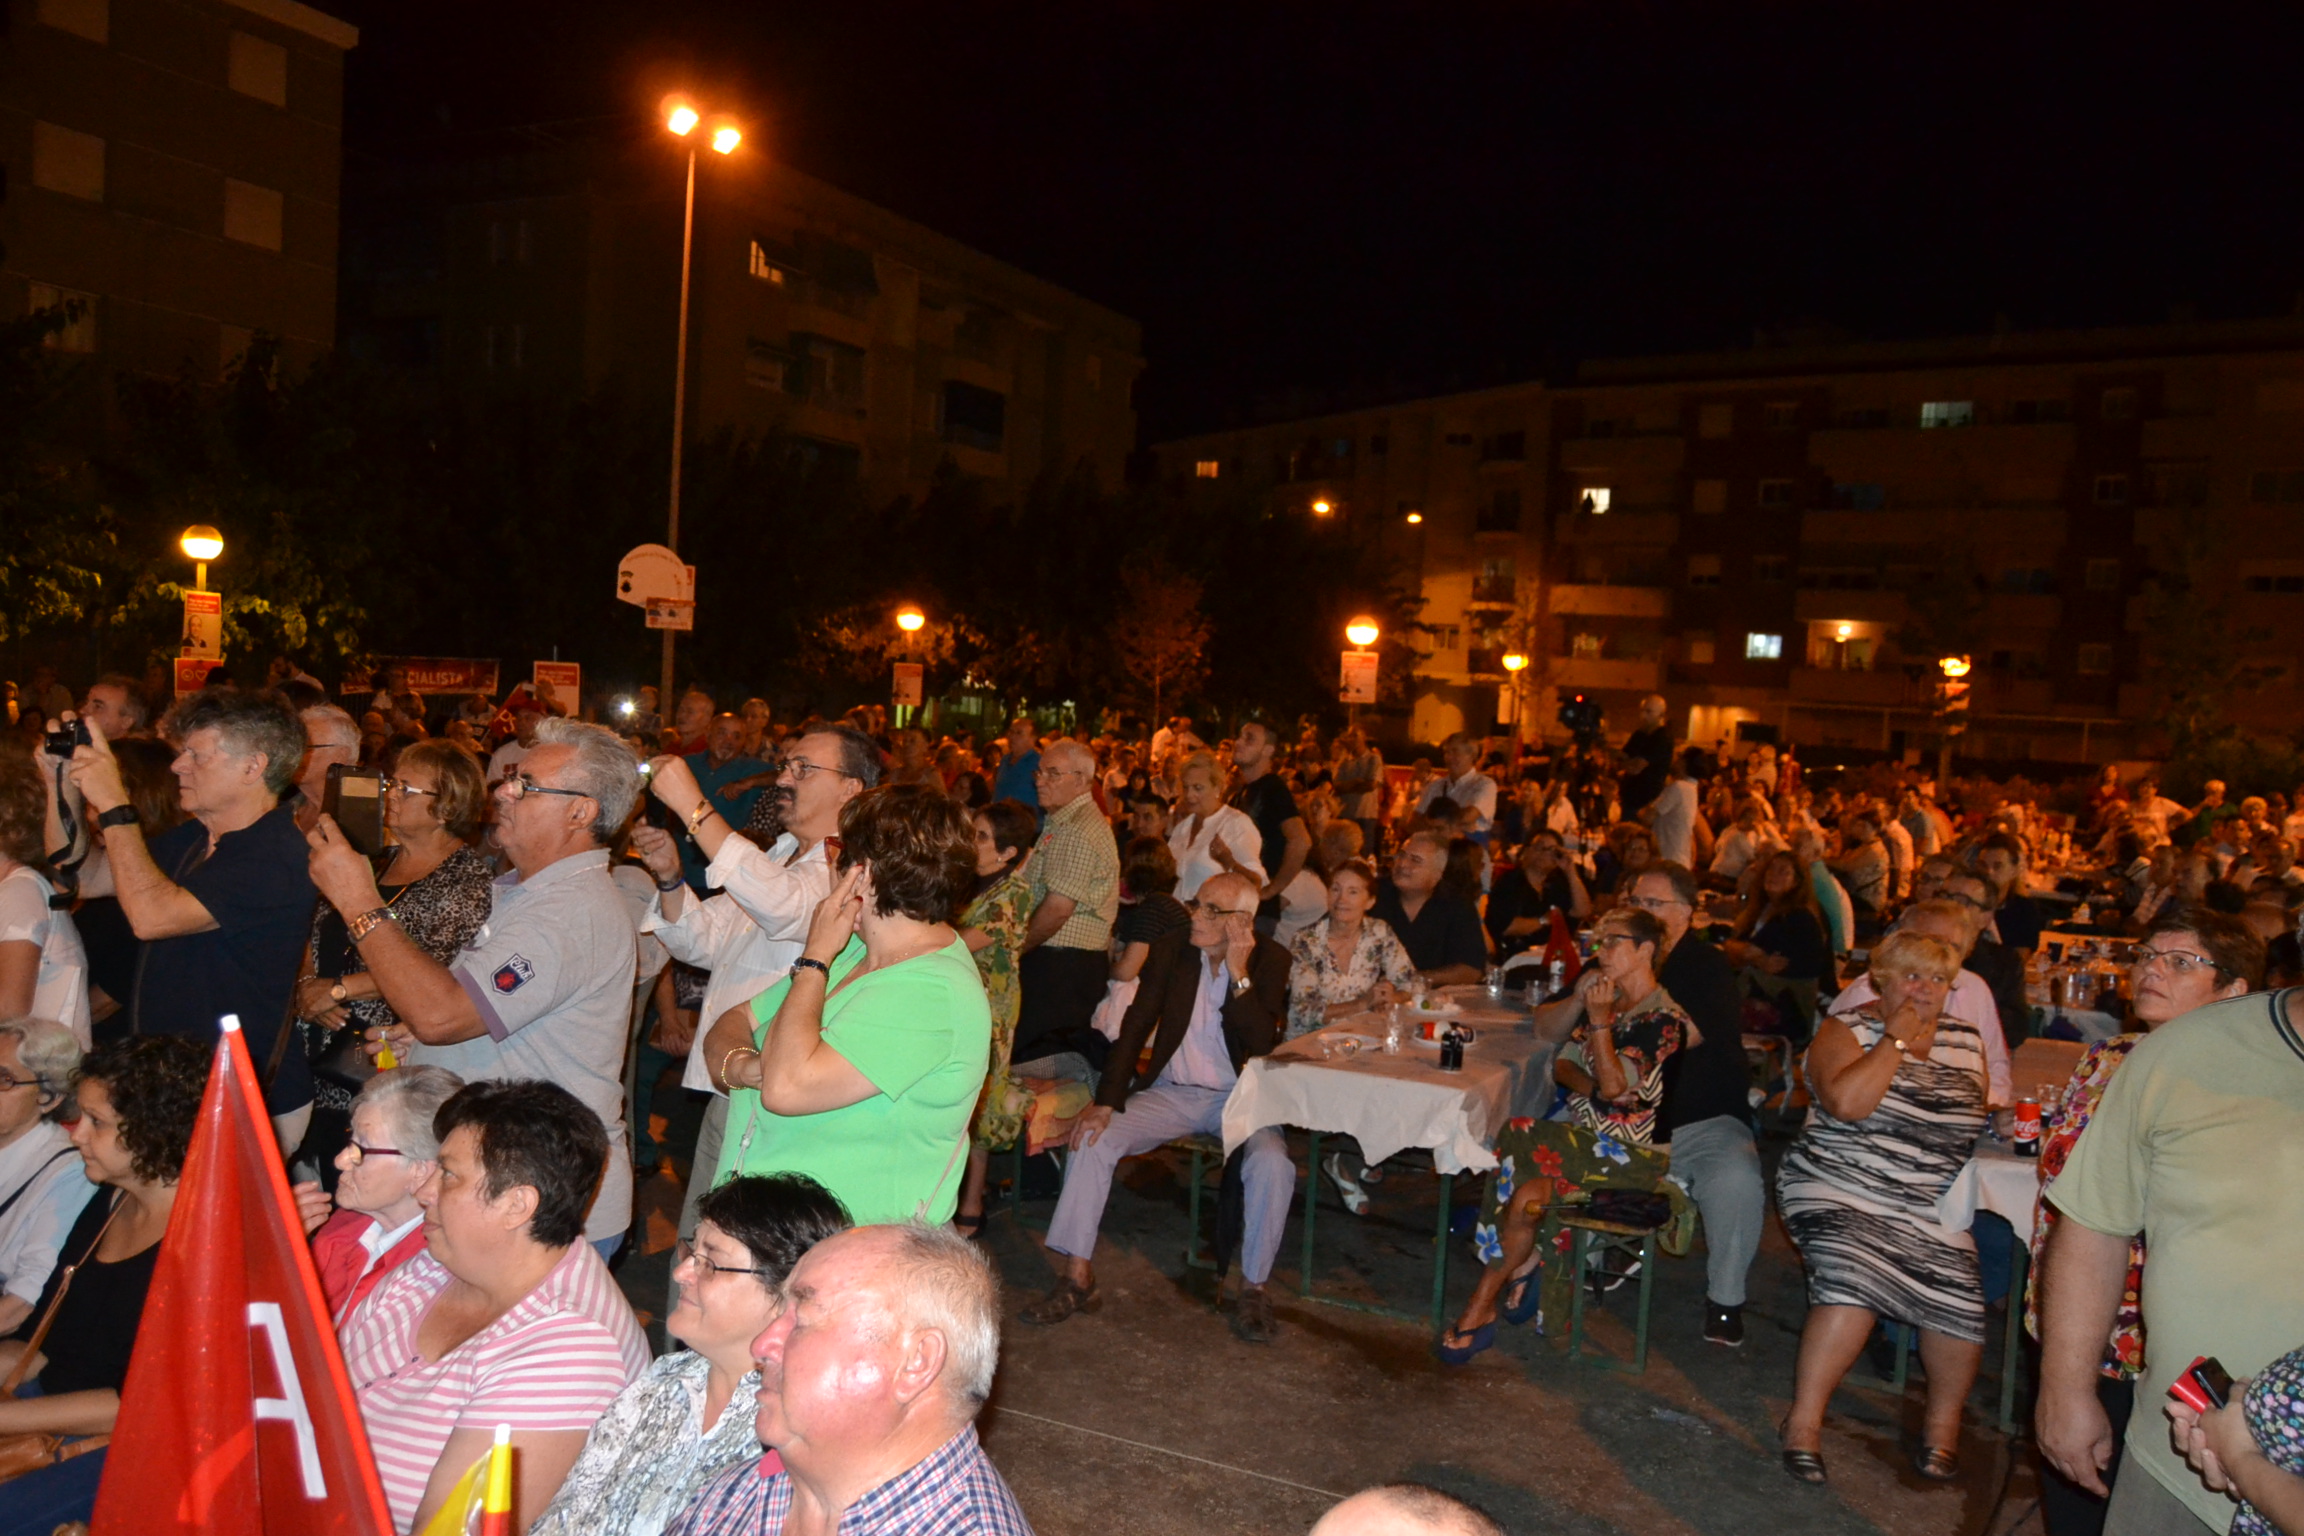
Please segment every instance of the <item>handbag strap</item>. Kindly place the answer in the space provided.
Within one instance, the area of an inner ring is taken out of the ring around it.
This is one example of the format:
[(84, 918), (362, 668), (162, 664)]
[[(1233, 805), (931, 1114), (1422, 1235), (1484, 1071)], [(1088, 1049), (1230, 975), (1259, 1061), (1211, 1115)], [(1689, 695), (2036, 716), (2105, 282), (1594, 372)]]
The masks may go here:
[(62, 1270), (57, 1288), (25, 1348), (4, 1382), (0, 1382), (0, 1398), (14, 1399), (33, 1360), (38, 1357), (61, 1305), (79, 1268), (88, 1263), (126, 1201), (125, 1195), (116, 1194), (111, 1208), (96, 1234), (78, 1260)]
[(68, 1145), (53, 1153), (36, 1168), (30, 1176), (0, 1204), (0, 1216), (4, 1216), (31, 1188), (48, 1169), (67, 1156), (76, 1155), (76, 1149)]

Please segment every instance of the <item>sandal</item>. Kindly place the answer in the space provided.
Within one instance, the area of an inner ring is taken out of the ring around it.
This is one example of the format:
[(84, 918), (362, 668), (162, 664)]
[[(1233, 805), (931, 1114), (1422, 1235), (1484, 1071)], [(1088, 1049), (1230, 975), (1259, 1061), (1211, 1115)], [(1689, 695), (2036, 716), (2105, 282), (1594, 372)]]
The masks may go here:
[(1085, 1289), (1066, 1277), (1058, 1280), (1053, 1288), (1041, 1299), (1022, 1308), (1018, 1314), (1019, 1321), (1038, 1326), (1047, 1326), (1062, 1322), (1078, 1312), (1093, 1312), (1100, 1303), (1100, 1294), (1093, 1282)]
[(1322, 1158), (1321, 1167), (1337, 1189), (1345, 1208), (1354, 1216), (1364, 1216), (1369, 1208), (1369, 1198), (1361, 1184), (1345, 1171), (1341, 1153), (1329, 1153)]
[(1958, 1464), (1956, 1452), (1944, 1448), (1923, 1446), (1914, 1457), (1914, 1467), (1920, 1476), (1933, 1482), (1952, 1482), (1958, 1477)]
[[(1814, 1451), (1787, 1447), (1782, 1448), (1780, 1462), (1784, 1471), (1796, 1481), (1813, 1485), (1821, 1485), (1827, 1482), (1827, 1472), (1820, 1450)], [(1788, 1430), (1788, 1420), (1779, 1426), (1780, 1440)]]
[[(1463, 1365), (1494, 1345), (1496, 1330), (1495, 1323), (1491, 1322), (1467, 1334), (1453, 1326), (1433, 1342), (1432, 1351), (1439, 1360), (1449, 1365)], [(1453, 1346), (1447, 1342), (1452, 1337), (1460, 1338), (1465, 1342)]]
[(1542, 1303), (1539, 1268), (1508, 1282), (1499, 1314), (1505, 1321), (1515, 1326), (1520, 1326), (1541, 1315)]

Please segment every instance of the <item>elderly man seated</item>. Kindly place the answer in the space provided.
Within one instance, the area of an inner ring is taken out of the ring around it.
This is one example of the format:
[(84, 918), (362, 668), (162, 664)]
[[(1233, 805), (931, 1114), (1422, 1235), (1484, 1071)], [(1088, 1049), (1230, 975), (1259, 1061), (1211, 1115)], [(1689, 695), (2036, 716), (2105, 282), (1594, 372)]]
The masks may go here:
[(703, 1486), (667, 1530), (667, 1536), (776, 1536), (788, 1531), (839, 1531), (848, 1536), (934, 1531), (949, 1536), (1032, 1536), (1012, 1493), (977, 1441), (973, 1423), (992, 1387), (999, 1350), (999, 1286), (986, 1255), (954, 1232), (915, 1224), (854, 1228), (810, 1248), (785, 1281), (785, 1307), (751, 1346), (761, 1376), (755, 1432), (781, 1459), (783, 1469), (764, 1476), (762, 1465), (746, 1460)]
[[(1204, 880), (1192, 904), (1189, 930), (1154, 941), (1106, 1065), (1095, 1104), (1081, 1113), (1073, 1132), (1074, 1151), (1048, 1234), (1048, 1249), (1065, 1258), (1053, 1290), (1019, 1314), (1029, 1324), (1055, 1324), (1098, 1301), (1091, 1261), (1117, 1163), (1188, 1135), (1218, 1133), (1224, 1104), (1247, 1060), (1270, 1052), (1283, 1035), (1291, 965), (1287, 950), (1253, 932), (1258, 886), (1246, 876), (1226, 872)], [(1268, 1127), (1253, 1134), (1240, 1151), (1244, 1196), (1241, 1290), (1233, 1324), (1235, 1333), (1248, 1342), (1268, 1342), (1278, 1331), (1265, 1290), (1294, 1188), (1295, 1172), (1279, 1130)], [(1145, 1070), (1136, 1066), (1149, 1043)]]

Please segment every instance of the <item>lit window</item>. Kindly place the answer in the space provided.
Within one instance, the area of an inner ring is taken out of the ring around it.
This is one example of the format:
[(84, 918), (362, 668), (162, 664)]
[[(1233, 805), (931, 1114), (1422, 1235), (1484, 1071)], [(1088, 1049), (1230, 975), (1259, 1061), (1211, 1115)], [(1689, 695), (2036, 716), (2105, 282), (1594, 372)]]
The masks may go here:
[(1921, 408), (1920, 423), (1923, 429), (1972, 426), (1975, 419), (1974, 401), (1936, 401), (1924, 403)]
[(1603, 656), (1605, 645), (1604, 638), (1598, 634), (1588, 633), (1577, 633), (1572, 640), (1572, 655), (1580, 659), (1598, 659)]
[(97, 351), (96, 314), (96, 296), (41, 283), (28, 284), (29, 311), (66, 310), (66, 324), (46, 337), (43, 344), (49, 350), (65, 353), (84, 354)]
[(790, 275), (789, 270), (774, 260), (757, 240), (750, 242), (748, 270), (752, 277), (779, 286), (786, 286)]
[(1580, 489), (1578, 496), (1578, 510), (1589, 515), (1604, 515), (1609, 511), (1611, 503), (1610, 488), (1603, 486), (1588, 486)]
[(1216, 479), (1220, 477), (1221, 465), (1220, 460), (1196, 460), (1195, 465), (1195, 477), (1203, 479)]
[(1746, 632), (1745, 641), (1745, 659), (1779, 660), (1783, 653), (1783, 637), (1781, 633)]

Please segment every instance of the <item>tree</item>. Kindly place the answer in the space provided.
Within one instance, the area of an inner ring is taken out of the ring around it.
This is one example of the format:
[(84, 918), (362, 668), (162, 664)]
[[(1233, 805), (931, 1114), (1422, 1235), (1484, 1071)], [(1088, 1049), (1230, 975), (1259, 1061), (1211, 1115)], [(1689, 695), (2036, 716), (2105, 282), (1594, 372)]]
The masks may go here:
[(2245, 651), (2266, 641), (2267, 632), (2234, 624), (2217, 573), (2230, 568), (2225, 549), (2200, 517), (2178, 528), (2163, 549), (2146, 610), (2155, 723), (2168, 737), (2172, 762), (2180, 764), (2240, 735), (2224, 713), (2230, 698), (2262, 687), (2277, 671), (2245, 659)]
[(1170, 566), (1164, 558), (1157, 556), (1128, 566), (1120, 575), (1120, 606), (1114, 620), (1113, 642), (1121, 670), (1149, 695), (1150, 719), (1156, 724), (1163, 719), (1163, 698), (1197, 688), (1204, 673), (1203, 654), (1210, 636), (1209, 624), (1201, 611), (1202, 583)]

